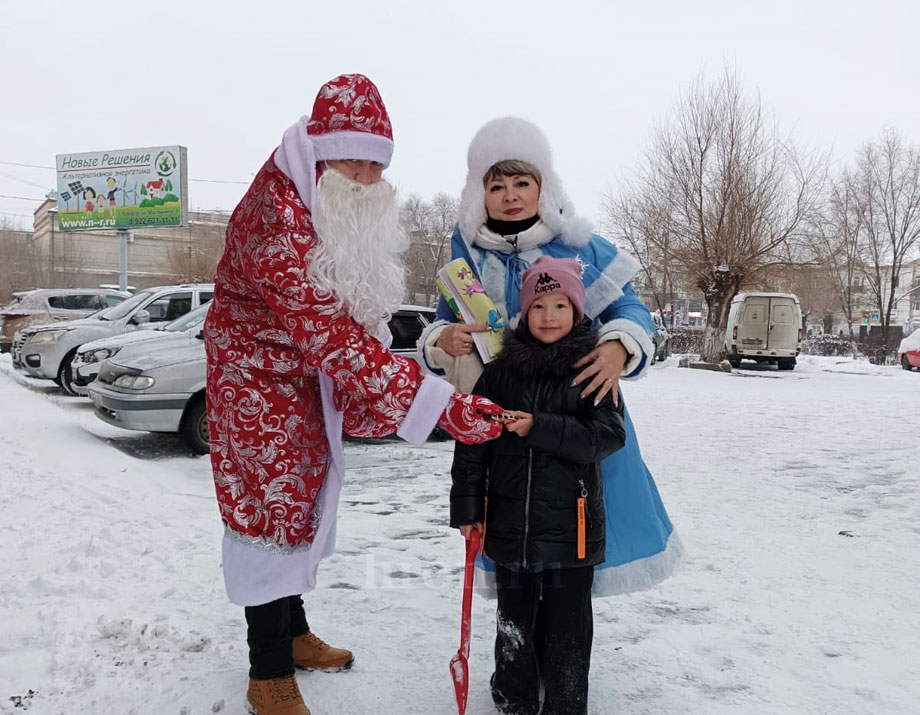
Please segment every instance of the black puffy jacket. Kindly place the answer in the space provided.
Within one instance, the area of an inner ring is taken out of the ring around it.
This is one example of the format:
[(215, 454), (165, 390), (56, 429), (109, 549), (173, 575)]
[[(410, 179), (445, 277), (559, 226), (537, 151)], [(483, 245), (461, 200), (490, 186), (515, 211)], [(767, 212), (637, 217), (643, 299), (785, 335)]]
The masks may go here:
[[(622, 399), (616, 407), (610, 394), (596, 407), (592, 397), (579, 399), (584, 386), (570, 386), (578, 371), (572, 365), (595, 347), (597, 337), (586, 320), (560, 341), (546, 346), (532, 337), (524, 324), (507, 333), (500, 356), (487, 365), (474, 391), (496, 402), (505, 409), (526, 411), (534, 415), (533, 427), (525, 439), (507, 431), (491, 442), (472, 446), (457, 443), (454, 456), (450, 502), (451, 527), (485, 521), (485, 553), (496, 562), (514, 571), (538, 572), (546, 568), (567, 568), (602, 563), (605, 553), (605, 521), (600, 460), (622, 447), (625, 440)], [(578, 498), (585, 496), (584, 558), (578, 556)]]

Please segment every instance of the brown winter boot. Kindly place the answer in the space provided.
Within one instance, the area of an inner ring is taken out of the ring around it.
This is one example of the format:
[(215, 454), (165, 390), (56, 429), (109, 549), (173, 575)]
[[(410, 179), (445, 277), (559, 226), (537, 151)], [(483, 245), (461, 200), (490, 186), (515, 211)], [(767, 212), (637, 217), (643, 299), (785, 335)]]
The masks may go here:
[(268, 680), (258, 680), (250, 679), (247, 694), (250, 713), (257, 715), (312, 715), (303, 700), (295, 677), (292, 675)]
[(310, 631), (292, 639), (292, 647), (294, 663), (297, 668), (309, 670), (320, 670), (333, 671), (350, 669), (354, 661), (354, 654), (348, 650), (331, 647)]

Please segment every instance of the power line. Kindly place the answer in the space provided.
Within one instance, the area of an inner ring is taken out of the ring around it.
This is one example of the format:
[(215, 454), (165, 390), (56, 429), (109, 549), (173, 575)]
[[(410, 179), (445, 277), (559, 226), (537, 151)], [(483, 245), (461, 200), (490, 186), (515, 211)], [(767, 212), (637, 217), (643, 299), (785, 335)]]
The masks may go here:
[(220, 180), (202, 179), (190, 178), (189, 181), (199, 182), (214, 183), (233, 184), (248, 185), (252, 182), (240, 181), (224, 180)]
[[(205, 179), (194, 178), (189, 178), (189, 181), (208, 183), (215, 183), (232, 184), (247, 185), (252, 182), (242, 181)], [(14, 166), (52, 170), (56, 171), (56, 167), (23, 163), (0, 161), (0, 164)], [(17, 178), (10, 175), (6, 175), (12, 178)]]
[(0, 194), (0, 198), (14, 199), (34, 201), (42, 202), (47, 199), (41, 198), (37, 198), (17, 196), (6, 195)]
[(1, 176), (27, 184), (38, 188), (45, 189), (46, 187), (42, 185), (35, 182), (30, 181), (6, 172), (0, 171), (0, 176)]
[(0, 161), (0, 164), (15, 166), (19, 166), (23, 167), (34, 168), (48, 169), (55, 170), (55, 167), (31, 164)]

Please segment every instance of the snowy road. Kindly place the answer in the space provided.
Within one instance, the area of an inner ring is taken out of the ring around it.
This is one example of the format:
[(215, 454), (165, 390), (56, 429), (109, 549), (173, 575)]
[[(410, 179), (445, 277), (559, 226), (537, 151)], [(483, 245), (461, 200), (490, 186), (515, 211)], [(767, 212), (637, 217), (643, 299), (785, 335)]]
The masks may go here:
[[(677, 368), (673, 359), (624, 389), (645, 454), (690, 556), (678, 576), (647, 593), (595, 601), (596, 625), (589, 712), (593, 715), (788, 713), (920, 713), (920, 374), (839, 359), (805, 358), (793, 374), (753, 369), (727, 375)], [(0, 712), (20, 712), (15, 697), (29, 713), (174, 714), (241, 713), (247, 670), (243, 613), (225, 601), (219, 563), (221, 533), (207, 459), (189, 457), (177, 437), (123, 432), (97, 421), (85, 400), (63, 397), (51, 384), (18, 379), (5, 354), (0, 363)], [(355, 669), (343, 674), (300, 673), (300, 686), (314, 714), (431, 714), (456, 712), (447, 666), (458, 642), (461, 539), (445, 526), (451, 445), (436, 442), (419, 449), (392, 442), (347, 445), (348, 473), (341, 511), (337, 554), (320, 568), (320, 588), (305, 599), (312, 627), (325, 639), (357, 650)], [(495, 603), (475, 599), (469, 714), (493, 713), (488, 692)]]

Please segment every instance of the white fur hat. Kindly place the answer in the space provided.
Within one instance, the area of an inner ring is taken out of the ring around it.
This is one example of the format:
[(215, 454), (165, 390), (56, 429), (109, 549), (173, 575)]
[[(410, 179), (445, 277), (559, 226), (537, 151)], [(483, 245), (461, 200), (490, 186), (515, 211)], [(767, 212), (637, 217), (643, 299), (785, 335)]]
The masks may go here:
[(568, 245), (584, 245), (592, 234), (590, 221), (574, 216), (574, 207), (562, 188), (561, 180), (552, 167), (552, 152), (546, 137), (536, 125), (526, 120), (513, 117), (503, 117), (489, 121), (475, 134), (468, 151), (468, 171), (466, 183), (461, 193), (458, 224), (465, 241), (472, 242), (479, 228), (486, 222), (485, 193), (483, 179), (487, 171), (497, 162), (505, 160), (518, 160), (530, 163), (540, 171), (542, 177), (538, 213), (543, 222), (556, 234), (561, 234)]

